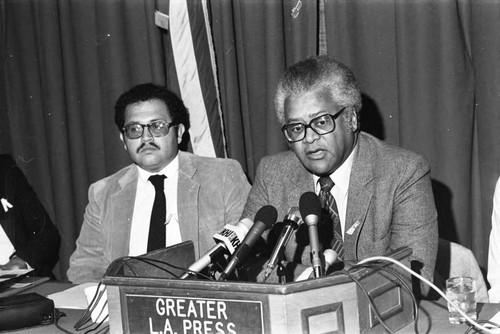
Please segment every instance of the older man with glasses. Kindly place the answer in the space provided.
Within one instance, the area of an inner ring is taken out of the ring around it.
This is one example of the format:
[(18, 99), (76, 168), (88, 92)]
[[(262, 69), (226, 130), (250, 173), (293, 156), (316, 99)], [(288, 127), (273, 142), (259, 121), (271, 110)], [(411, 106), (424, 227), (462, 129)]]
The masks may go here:
[[(318, 230), (320, 253), (329, 248), (335, 250), (337, 261), (358, 261), (371, 256), (382, 255), (403, 246), (412, 247), (411, 265), (432, 282), (437, 250), (438, 232), (436, 211), (432, 192), (429, 165), (423, 157), (403, 149), (389, 145), (366, 133), (359, 131), (359, 111), (361, 107), (361, 94), (352, 71), (344, 65), (328, 57), (319, 56), (304, 60), (290, 67), (279, 81), (275, 99), (277, 116), (282, 125), (282, 131), (292, 150), (263, 158), (258, 167), (254, 184), (250, 192), (242, 217), (252, 218), (257, 210), (266, 204), (277, 207), (280, 217), (284, 217), (290, 208), (298, 206), (303, 193), (312, 192), (318, 194), (322, 209)], [(294, 235), (290, 238), (284, 251), (286, 275), (297, 279), (304, 269), (312, 266), (309, 237), (306, 224), (302, 224)], [(267, 242), (262, 251), (270, 253), (274, 246), (272, 241), (275, 236), (272, 231), (263, 235)], [(254, 279), (261, 280), (266, 277), (261, 270)], [(274, 273), (266, 282), (279, 280)], [(428, 287), (422, 284), (423, 293), (428, 292)]]
[(183, 136), (189, 127), (189, 114), (182, 101), (165, 87), (152, 84), (143, 84), (134, 87), (120, 96), (115, 105), (115, 122), (120, 132), (120, 138), (133, 163), (110, 176), (98, 181), (89, 187), (89, 202), (85, 211), (84, 220), (75, 250), (70, 259), (70, 266), (67, 274), (70, 281), (80, 283), (100, 280), (111, 262), (117, 258), (125, 256), (135, 256), (188, 240), (194, 241), (195, 256), (200, 257), (214, 246), (213, 236), (226, 224), (235, 224), (240, 216), (248, 194), (250, 186), (238, 162), (234, 160), (202, 157), (178, 150)]

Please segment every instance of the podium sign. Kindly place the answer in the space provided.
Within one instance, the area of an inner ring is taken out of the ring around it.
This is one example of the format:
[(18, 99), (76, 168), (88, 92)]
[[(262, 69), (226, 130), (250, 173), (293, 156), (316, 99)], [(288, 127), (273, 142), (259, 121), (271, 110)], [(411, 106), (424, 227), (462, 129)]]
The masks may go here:
[[(186, 280), (138, 277), (105, 276), (102, 282), (107, 285), (110, 333), (190, 334), (237, 333), (384, 333), (385, 329), (378, 321), (362, 289), (346, 274), (336, 274), (320, 278), (285, 284), (273, 284), (238, 282), (228, 282), (201, 280)], [(360, 268), (349, 271), (370, 295), (379, 313), (390, 328), (395, 331), (409, 324), (413, 319), (414, 310), (411, 296), (394, 276), (379, 268)], [(392, 257), (408, 265), (407, 257), (411, 254), (411, 249), (405, 248), (393, 253)], [(407, 283), (411, 286), (410, 279), (406, 277)], [(385, 267), (393, 267), (391, 263)]]
[(251, 300), (231, 300), (216, 298), (184, 297), (171, 296), (162, 294), (153, 295), (133, 294), (127, 294), (125, 298), (129, 328), (126, 332), (137, 333), (240, 333), (242, 328), (252, 328), (254, 333), (264, 333), (262, 302)]

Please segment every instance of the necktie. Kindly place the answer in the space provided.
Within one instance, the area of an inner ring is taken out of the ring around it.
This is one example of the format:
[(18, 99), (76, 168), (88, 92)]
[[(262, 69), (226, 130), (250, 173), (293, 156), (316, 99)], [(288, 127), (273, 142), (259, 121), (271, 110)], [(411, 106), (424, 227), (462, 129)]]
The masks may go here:
[(151, 175), (148, 180), (154, 185), (155, 189), (155, 197), (151, 215), (150, 225), (149, 230), (147, 251), (149, 252), (160, 248), (164, 248), (166, 244), (165, 230), (166, 214), (166, 200), (164, 192), (164, 179), (167, 177), (164, 175)]
[(333, 196), (330, 192), (334, 185), (334, 182), (328, 177), (320, 177), (319, 182), (321, 187), (319, 195), (320, 200), (323, 208), (327, 210), (330, 218), (333, 223), (333, 233), (334, 237), (331, 244), (332, 249), (337, 252), (339, 260), (342, 260), (344, 257), (344, 252), (342, 234), (341, 229), (340, 220), (337, 207), (336, 202)]

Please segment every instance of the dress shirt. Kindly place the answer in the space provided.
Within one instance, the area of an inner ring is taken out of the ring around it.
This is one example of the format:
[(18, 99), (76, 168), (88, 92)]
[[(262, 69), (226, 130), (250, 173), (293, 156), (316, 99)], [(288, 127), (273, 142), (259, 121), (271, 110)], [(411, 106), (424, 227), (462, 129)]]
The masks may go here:
[(10, 261), (10, 257), (15, 251), (14, 247), (9, 238), (6, 234), (2, 226), (0, 224), (0, 265), (5, 264)]
[(491, 219), (492, 227), (489, 240), (489, 250), (488, 261), (487, 278), (491, 287), (488, 292), (489, 296), (489, 301), (493, 303), (500, 303), (500, 177), (496, 184), (493, 199), (493, 209)]
[[(341, 225), (342, 235), (344, 239), (345, 227), (347, 205), (349, 184), (350, 176), (352, 168), (354, 156), (357, 149), (357, 145), (344, 163), (336, 170), (330, 176), (335, 185), (330, 191), (335, 199), (337, 206), (340, 221)], [(316, 194), (319, 194), (321, 188), (319, 182), (319, 177), (313, 174), (314, 183), (316, 186), (315, 190)]]
[(179, 162), (178, 155), (176, 158), (162, 170), (156, 173), (151, 173), (138, 167), (138, 177), (136, 194), (130, 235), (129, 254), (131, 256), (141, 255), (147, 252), (148, 234), (151, 214), (155, 196), (155, 187), (148, 179), (151, 175), (158, 174), (162, 174), (166, 176), (164, 187), (166, 199), (166, 246), (170, 246), (181, 242), (182, 241), (178, 219), (177, 204), (177, 190)]

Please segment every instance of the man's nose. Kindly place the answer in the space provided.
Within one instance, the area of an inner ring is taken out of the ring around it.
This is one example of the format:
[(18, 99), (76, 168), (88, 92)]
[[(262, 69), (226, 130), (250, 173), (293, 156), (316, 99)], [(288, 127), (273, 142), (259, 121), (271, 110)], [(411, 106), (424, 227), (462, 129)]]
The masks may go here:
[(320, 136), (309, 126), (307, 127), (306, 127), (304, 131), (305, 131), (305, 138), (304, 138), (306, 142), (311, 143), (318, 139)]
[(150, 131), (149, 127), (144, 127), (142, 136), (141, 137), (141, 141), (146, 142), (152, 141), (154, 137)]

